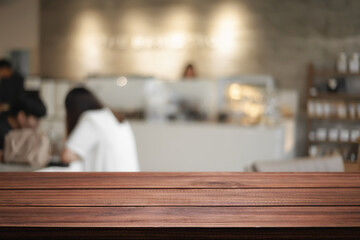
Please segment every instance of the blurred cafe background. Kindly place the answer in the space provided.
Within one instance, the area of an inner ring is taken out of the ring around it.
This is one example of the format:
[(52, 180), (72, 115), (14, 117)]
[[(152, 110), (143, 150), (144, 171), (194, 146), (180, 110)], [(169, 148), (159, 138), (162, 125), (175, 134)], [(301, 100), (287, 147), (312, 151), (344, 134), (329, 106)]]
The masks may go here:
[[(45, 171), (67, 171), (67, 165), (61, 163), (60, 155), (67, 139), (65, 120), (66, 114), (64, 104), (67, 93), (74, 87), (86, 87), (117, 116), (125, 116), (134, 134), (140, 171), (359, 171), (358, 151), (360, 132), (360, 73), (359, 69), (360, 35), (359, 0), (98, 0), (0, 0), (0, 57), (10, 60), (14, 68), (25, 77), (24, 87), (26, 91), (39, 95), (47, 107), (47, 115), (41, 122), (39, 130), (49, 138), (51, 144), (50, 165), (41, 167)], [(39, 170), (30, 165), (1, 163), (0, 171), (26, 171)]]

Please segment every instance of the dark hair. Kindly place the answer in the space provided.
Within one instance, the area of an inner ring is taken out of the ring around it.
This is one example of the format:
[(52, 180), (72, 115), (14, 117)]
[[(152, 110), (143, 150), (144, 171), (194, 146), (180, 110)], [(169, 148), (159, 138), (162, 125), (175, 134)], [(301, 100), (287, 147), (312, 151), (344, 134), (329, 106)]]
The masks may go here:
[(40, 118), (46, 116), (46, 108), (43, 102), (39, 96), (37, 95), (32, 95), (24, 93), (23, 93), (21, 97), (11, 106), (9, 111), (9, 115), (13, 116), (17, 116), (20, 111), (22, 111), (28, 116), (32, 115), (38, 118)]
[(12, 66), (11, 62), (5, 59), (0, 59), (0, 68), (12, 68)]
[(193, 65), (193, 64), (190, 63), (186, 65), (183, 73), (183, 77), (185, 77), (187, 73), (188, 69), (192, 69), (195, 73), (195, 69)]
[(67, 95), (65, 100), (66, 116), (66, 121), (67, 133), (68, 135), (72, 132), (76, 125), (82, 113), (88, 110), (97, 110), (103, 108), (103, 106), (93, 94), (88, 90), (84, 88), (80, 87), (79, 88), (75, 88), (70, 91)]
[(185, 68), (185, 72), (189, 69), (194, 69), (194, 68), (193, 64), (187, 64)]

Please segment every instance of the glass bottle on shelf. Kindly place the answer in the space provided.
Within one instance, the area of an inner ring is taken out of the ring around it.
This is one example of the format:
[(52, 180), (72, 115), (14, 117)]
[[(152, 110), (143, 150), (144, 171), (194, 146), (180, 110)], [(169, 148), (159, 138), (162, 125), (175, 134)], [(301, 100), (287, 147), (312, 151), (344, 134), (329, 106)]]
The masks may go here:
[(339, 56), (337, 62), (337, 71), (340, 73), (346, 73), (347, 71), (347, 57), (345, 52), (341, 52)]
[(353, 74), (359, 73), (359, 54), (357, 53), (353, 53), (353, 54), (349, 62), (349, 72), (351, 73), (355, 73)]

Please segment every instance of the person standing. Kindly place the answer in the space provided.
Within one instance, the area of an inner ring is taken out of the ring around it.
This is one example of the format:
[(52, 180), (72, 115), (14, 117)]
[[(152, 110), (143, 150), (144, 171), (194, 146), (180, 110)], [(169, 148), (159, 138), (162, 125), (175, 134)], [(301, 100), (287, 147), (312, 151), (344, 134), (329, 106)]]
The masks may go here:
[(188, 64), (185, 68), (184, 72), (182, 77), (184, 78), (182, 79), (193, 79), (197, 77), (197, 76), (194, 65), (190, 64)]
[(13, 69), (12, 64), (8, 60), (4, 59), (0, 59), (0, 112), (3, 112), (9, 110), (13, 104), (19, 100), (23, 96), (24, 92), (24, 77), (22, 76)]

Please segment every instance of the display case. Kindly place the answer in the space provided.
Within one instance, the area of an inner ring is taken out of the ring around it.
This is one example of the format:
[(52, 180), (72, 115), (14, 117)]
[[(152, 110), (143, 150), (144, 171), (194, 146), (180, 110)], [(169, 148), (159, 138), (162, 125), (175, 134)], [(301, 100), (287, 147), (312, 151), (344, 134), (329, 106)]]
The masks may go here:
[(237, 76), (229, 78), (221, 79), (218, 82), (219, 109), (222, 113), (227, 115), (230, 121), (242, 124), (243, 125), (255, 125), (260, 123), (273, 124), (279, 120), (278, 103), (278, 96), (276, 92), (275, 84), (273, 78), (270, 76), (255, 75), (251, 76), (242, 75), (244, 76)]

